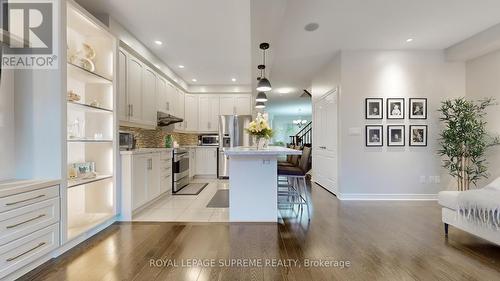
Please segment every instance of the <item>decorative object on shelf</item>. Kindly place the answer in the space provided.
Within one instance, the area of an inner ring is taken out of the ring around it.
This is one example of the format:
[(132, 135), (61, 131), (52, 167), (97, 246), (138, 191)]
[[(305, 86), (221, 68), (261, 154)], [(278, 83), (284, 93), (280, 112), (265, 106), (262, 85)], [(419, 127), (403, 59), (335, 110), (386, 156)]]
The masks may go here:
[(387, 145), (390, 146), (397, 146), (402, 147), (400, 146), (405, 146), (405, 126), (403, 125), (389, 125), (387, 128), (387, 133), (388, 141)]
[(95, 49), (91, 46), (89, 44), (83, 43), (82, 45), (82, 49), (69, 56), (69, 62), (76, 65), (81, 67), (91, 72), (95, 72), (95, 65), (93, 60), (95, 59), (96, 55)]
[(84, 136), (84, 121), (80, 120), (80, 118), (76, 118), (76, 119), (69, 123), (68, 126), (67, 133), (68, 139), (72, 139), (85, 137)]
[(365, 118), (368, 119), (383, 119), (383, 99), (381, 98), (366, 98), (365, 101)]
[(81, 100), (80, 94), (79, 96), (74, 90), (69, 90), (67, 96), (67, 100), (71, 102), (77, 102)]
[(404, 119), (405, 113), (404, 109), (405, 103), (405, 99), (403, 98), (387, 98), (386, 106), (387, 108), (387, 119)]
[(269, 139), (273, 136), (273, 131), (270, 127), (267, 120), (264, 117), (261, 113), (258, 113), (256, 118), (254, 121), (250, 122), (248, 127), (244, 130), (256, 138), (256, 143), (258, 151), (260, 149), (268, 148), (267, 147)]
[(383, 146), (383, 126), (379, 125), (367, 125), (366, 128), (366, 146), (369, 147), (379, 147)]
[(93, 100), (90, 104), (90, 106), (95, 107), (101, 107), (100, 103), (96, 100)]
[(410, 98), (409, 101), (409, 119), (427, 119), (427, 98)]
[(438, 154), (443, 157), (443, 167), (447, 169), (450, 175), (457, 179), (457, 189), (460, 191), (470, 190), (470, 183), (476, 185), (478, 181), (483, 178), (488, 178), (486, 156), (486, 152), (489, 147), (495, 146), (500, 144), (500, 138), (497, 136), (493, 137), (486, 132), (486, 108), (497, 104), (494, 99), (488, 98), (478, 101), (474, 101), (464, 98), (455, 98), (443, 101), (439, 110), (441, 114), (440, 119), (444, 126), (444, 128), (440, 135), (440, 148)]
[(258, 68), (261, 72), (261, 76), (258, 83), (256, 90), (260, 92), (264, 92), (272, 90), (272, 87), (270, 82), (265, 76), (265, 51), (270, 47), (269, 43), (262, 43), (258, 46), (263, 52), (263, 61), (262, 65), (259, 65)]
[(409, 146), (418, 146), (422, 147), (423, 146), (427, 146), (428, 130), (428, 129), (427, 125), (410, 125), (409, 134), (410, 138), (409, 139)]
[[(67, 176), (71, 179), (76, 179), (74, 178), (81, 179), (91, 179), (97, 177), (97, 174), (95, 168), (95, 162), (85, 162), (81, 163), (76, 163), (72, 164), (68, 167), (68, 171), (73, 171)], [(74, 171), (76, 171), (76, 177), (71, 177), (72, 175), (74, 176)]]
[(173, 140), (172, 135), (166, 135), (165, 138), (165, 147), (168, 148), (172, 148), (173, 144)]

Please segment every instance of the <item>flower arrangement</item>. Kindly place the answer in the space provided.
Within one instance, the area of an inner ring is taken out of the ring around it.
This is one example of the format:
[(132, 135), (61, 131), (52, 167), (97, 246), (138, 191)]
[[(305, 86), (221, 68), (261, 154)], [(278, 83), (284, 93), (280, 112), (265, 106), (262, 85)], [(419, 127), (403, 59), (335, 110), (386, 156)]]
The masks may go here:
[(258, 138), (262, 138), (269, 139), (273, 136), (273, 131), (270, 127), (268, 121), (263, 117), (261, 113), (258, 113), (258, 114), (255, 121), (250, 122), (248, 128), (245, 129), (249, 134)]

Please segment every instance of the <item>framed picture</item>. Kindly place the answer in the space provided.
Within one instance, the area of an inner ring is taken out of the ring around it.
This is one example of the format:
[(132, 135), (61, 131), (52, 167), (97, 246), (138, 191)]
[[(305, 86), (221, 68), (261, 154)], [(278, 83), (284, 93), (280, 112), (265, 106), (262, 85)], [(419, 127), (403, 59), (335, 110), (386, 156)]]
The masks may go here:
[(405, 99), (403, 98), (388, 98), (387, 101), (386, 105), (387, 109), (387, 119), (404, 119), (405, 113), (404, 109), (405, 103)]
[(387, 127), (387, 132), (388, 140), (387, 145), (390, 146), (405, 146), (405, 126), (403, 125), (391, 125)]
[(410, 135), (409, 142), (409, 146), (427, 146), (428, 132), (428, 126), (426, 125), (410, 125), (409, 133)]
[(409, 101), (409, 119), (427, 119), (427, 99), (425, 98), (410, 98)]
[(383, 99), (381, 98), (366, 98), (365, 103), (365, 118), (368, 119), (383, 119)]
[(379, 125), (367, 125), (366, 128), (366, 146), (369, 147), (378, 147), (383, 146), (383, 126)]

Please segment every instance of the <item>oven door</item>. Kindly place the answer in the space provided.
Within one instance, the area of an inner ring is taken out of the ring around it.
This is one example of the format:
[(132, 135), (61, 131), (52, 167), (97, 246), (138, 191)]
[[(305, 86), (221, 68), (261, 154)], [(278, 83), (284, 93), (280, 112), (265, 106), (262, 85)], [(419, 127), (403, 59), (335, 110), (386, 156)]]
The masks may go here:
[(173, 192), (175, 193), (189, 183), (189, 153), (185, 152), (186, 153), (182, 153), (174, 154), (173, 165), (172, 169), (173, 171)]

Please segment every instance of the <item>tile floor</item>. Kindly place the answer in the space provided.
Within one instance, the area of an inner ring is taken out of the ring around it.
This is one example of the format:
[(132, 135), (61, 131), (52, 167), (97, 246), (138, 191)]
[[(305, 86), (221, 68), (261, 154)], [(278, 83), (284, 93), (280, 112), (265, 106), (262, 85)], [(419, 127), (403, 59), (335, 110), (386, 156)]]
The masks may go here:
[(150, 221), (173, 222), (229, 222), (229, 208), (206, 208), (207, 205), (214, 195), (219, 189), (228, 189), (228, 180), (204, 179), (194, 179), (193, 182), (210, 183), (197, 195), (172, 195), (164, 196), (137, 214), (133, 218), (134, 221)]

